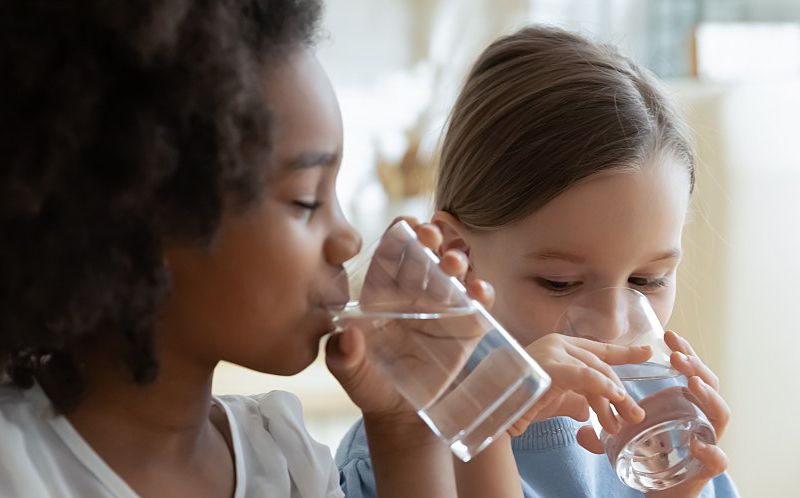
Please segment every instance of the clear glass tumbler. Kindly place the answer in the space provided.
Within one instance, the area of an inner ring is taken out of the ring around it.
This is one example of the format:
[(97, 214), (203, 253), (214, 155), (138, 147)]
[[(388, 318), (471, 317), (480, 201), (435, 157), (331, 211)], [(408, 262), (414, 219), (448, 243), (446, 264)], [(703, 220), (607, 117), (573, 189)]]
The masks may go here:
[(672, 367), (669, 361), (670, 351), (663, 340), (664, 330), (646, 296), (631, 288), (608, 288), (588, 293), (569, 305), (558, 327), (566, 334), (612, 344), (628, 346), (649, 345), (654, 353), (646, 363), (612, 366), (628, 392), (646, 412), (646, 418), (640, 424), (631, 424), (621, 421), (622, 429), (618, 434), (609, 434), (603, 430), (595, 414), (591, 415), (592, 424), (616, 473), (626, 485), (643, 492), (666, 489), (676, 485), (695, 475), (700, 469), (700, 465), (689, 453), (691, 439), (696, 439), (709, 444), (716, 444), (715, 431), (688, 388), (687, 378)]
[(391, 226), (377, 243), (345, 265), (345, 273), (340, 276), (339, 301), (348, 304), (330, 309), (338, 330), (357, 326), (364, 334), (368, 354), (434, 433), (447, 443), (455, 455), (464, 461), (470, 460), (529, 409), (550, 385), (550, 378), (526, 352), (480, 304), (469, 297), (462, 283), (440, 270), (438, 257), (418, 240), (414, 231), (406, 222), (401, 221)]

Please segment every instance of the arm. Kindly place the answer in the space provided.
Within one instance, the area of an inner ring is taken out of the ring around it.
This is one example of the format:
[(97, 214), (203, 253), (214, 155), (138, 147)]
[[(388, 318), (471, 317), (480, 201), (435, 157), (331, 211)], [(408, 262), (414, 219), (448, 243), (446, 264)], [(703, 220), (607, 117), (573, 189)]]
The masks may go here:
[[(447, 498), (457, 496), (450, 451), (430, 430), (418, 416), (412, 406), (397, 392), (389, 378), (367, 357), (365, 337), (356, 325), (341, 333), (331, 336), (326, 346), (326, 358), (329, 369), (364, 415), (364, 424), (378, 496), (384, 498), (412, 496), (416, 497)], [(447, 274), (462, 278), (467, 269), (466, 258), (460, 254), (444, 254), (439, 265)], [(441, 244), (441, 235), (433, 225), (416, 226), (419, 240), (433, 250)], [(471, 296), (486, 305), (490, 305), (494, 293), (488, 285), (476, 281), (467, 286)]]
[(523, 497), (519, 474), (511, 447), (511, 439), (508, 434), (504, 434), (469, 462), (465, 463), (458, 460), (454, 461), (455, 475), (459, 498), (470, 498), (499, 497), (508, 498)]
[(408, 417), (389, 419), (377, 416), (365, 415), (364, 420), (378, 495), (381, 498), (406, 498), (410, 496), (423, 498), (427, 497), (436, 498), (455, 497), (456, 495), (450, 451), (415, 414), (410, 413)]

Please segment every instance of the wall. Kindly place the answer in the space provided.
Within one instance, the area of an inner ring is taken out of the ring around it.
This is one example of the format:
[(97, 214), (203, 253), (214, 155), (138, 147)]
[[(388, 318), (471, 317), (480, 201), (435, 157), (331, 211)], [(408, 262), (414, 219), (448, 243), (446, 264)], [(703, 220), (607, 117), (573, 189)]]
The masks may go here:
[(800, 324), (797, 319), (798, 291), (795, 284), (800, 278), (800, 149), (796, 146), (800, 133), (800, 81), (718, 87), (697, 84), (675, 85), (698, 138), (700, 166), (693, 208), (694, 218), (685, 230), (686, 255), (681, 267), (678, 305), (671, 326), (686, 335), (721, 378), (721, 390), (734, 415), (722, 443), (730, 457), (730, 471), (744, 496), (798, 496), (795, 474), (800, 468), (796, 448), (800, 447), (800, 433), (795, 422), (800, 411), (800, 398), (796, 394), (796, 379), (800, 377)]

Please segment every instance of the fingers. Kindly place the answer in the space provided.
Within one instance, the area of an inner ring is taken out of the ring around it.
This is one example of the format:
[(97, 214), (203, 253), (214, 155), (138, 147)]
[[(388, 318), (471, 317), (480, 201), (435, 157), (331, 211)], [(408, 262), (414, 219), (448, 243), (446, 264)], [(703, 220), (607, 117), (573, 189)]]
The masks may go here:
[[(605, 376), (618, 388), (622, 388), (623, 384), (610, 367), (599, 358), (589, 351), (571, 346), (568, 346), (568, 352), (575, 358), (596, 371)], [(611, 400), (622, 418), (632, 423), (638, 423), (644, 418), (645, 414), (643, 410), (626, 392), (622, 398), (616, 397), (611, 397), (602, 393), (593, 393), (596, 395), (601, 395)], [(598, 416), (602, 421), (601, 413), (607, 412), (611, 408), (598, 401), (593, 403), (591, 398), (586, 396), (592, 406), (599, 405), (596, 409)], [(606, 429), (613, 433), (617, 432), (611, 430), (611, 425)], [(607, 424), (603, 424), (605, 428)], [(614, 419), (616, 422), (616, 415)]]
[[(454, 250), (448, 250), (442, 257), (440, 263), (440, 267), (447, 275), (455, 277), (463, 282), (465, 279), (468, 268), (468, 261), (466, 255), (460, 251)], [(488, 282), (477, 279), (467, 283), (466, 287), (469, 296), (478, 301), (485, 307), (489, 309), (493, 306), (495, 298), (494, 288)], [(448, 302), (454, 291), (454, 289), (450, 281), (445, 279), (440, 280), (433, 278), (428, 284), (428, 290), (433, 298), (443, 303)]]
[(412, 228), (416, 228), (420, 225), (419, 221), (416, 217), (412, 216), (399, 216), (394, 218), (388, 226), (387, 231), (393, 226), (401, 221), (404, 221), (409, 224)]
[(437, 252), (443, 241), (443, 237), (441, 231), (436, 225), (428, 223), (417, 225), (412, 225), (420, 242), (425, 246), (435, 252)]
[(580, 427), (576, 435), (577, 442), (585, 449), (595, 454), (602, 454), (606, 452), (601, 442), (594, 431), (594, 429), (589, 425)]
[(571, 337), (565, 337), (568, 342), (575, 346), (591, 352), (601, 360), (610, 365), (615, 365), (635, 363), (640, 363), (649, 359), (652, 354), (652, 349), (648, 346), (622, 346), (603, 343), (583, 338)]
[(715, 390), (719, 390), (719, 380), (715, 373), (696, 356), (675, 351), (670, 356), (670, 363), (679, 371), (687, 377), (698, 376), (702, 378), (705, 383), (711, 386)]
[(565, 416), (581, 422), (586, 422), (589, 418), (589, 405), (584, 397), (572, 392), (563, 392), (558, 389), (551, 388), (535, 403), (533, 407), (509, 428), (507, 432), (513, 436), (517, 436), (525, 432), (530, 423), (537, 421), (541, 421), (556, 416)]
[(698, 376), (689, 377), (689, 389), (696, 399), (697, 403), (706, 415), (715, 430), (718, 439), (721, 438), (729, 422), (731, 414), (731, 410), (726, 402), (718, 392), (706, 383)]
[(451, 276), (453, 276), (463, 281), (465, 275), (468, 268), (468, 263), (466, 255), (460, 251), (454, 250), (448, 250), (443, 255), (440, 262), (440, 266), (444, 272)]
[[(438, 228), (433, 225), (417, 225), (415, 229), (418, 240), (428, 248), (424, 249), (409, 243), (406, 235), (401, 232), (390, 232), (385, 236), (375, 256), (386, 260), (385, 266), (393, 266), (397, 269), (394, 273), (397, 287), (403, 294), (403, 301), (411, 302), (431, 285), (434, 297), (448, 297), (448, 283), (433, 271), (436, 260), (427, 252), (432, 245), (435, 249), (441, 242), (441, 234)], [(447, 264), (456, 271), (460, 269), (462, 263), (451, 256)]]
[[(618, 417), (635, 424), (641, 422), (646, 415), (644, 410), (634, 401), (632, 397), (615, 385), (615, 390), (612, 396), (602, 393), (593, 393), (580, 389), (580, 388), (575, 391), (582, 392), (596, 413), (600, 422), (607, 431), (611, 433), (617, 433), (620, 429)], [(618, 413), (614, 414), (610, 405), (609, 399)]]
[(340, 382), (344, 386), (357, 376), (358, 372), (364, 365), (366, 358), (366, 349), (363, 335), (359, 329), (355, 328), (350, 328), (343, 332), (331, 335), (328, 339), (326, 346), (326, 363), (330, 371)]
[(688, 355), (697, 356), (690, 343), (674, 331), (669, 330), (665, 332), (664, 339), (667, 345), (674, 351), (678, 351)]
[(728, 463), (727, 455), (718, 446), (704, 443), (696, 439), (691, 442), (690, 449), (690, 454), (702, 464), (702, 468), (697, 477), (701, 479), (710, 480), (722, 473), (727, 469)]
[(562, 415), (569, 417), (577, 421), (584, 422), (588, 421), (590, 415), (589, 410), (589, 405), (584, 397), (575, 393), (566, 393), (562, 395), (560, 404), (557, 408), (559, 411), (550, 416)]
[(412, 217), (397, 218), (395, 222), (403, 220), (411, 224), (419, 241), (426, 249), (422, 250), (408, 243), (407, 236), (401, 232), (392, 232), (390, 227), (375, 255), (386, 260), (385, 266), (395, 265), (396, 270), (391, 272), (395, 277), (398, 289), (412, 302), (418, 297), (422, 297), (423, 292), (427, 292), (428, 296), (434, 303), (449, 304), (454, 290), (450, 281), (433, 269), (437, 259), (443, 274), (463, 280), (468, 268), (467, 258), (462, 252), (455, 250), (448, 251), (439, 258), (434, 257), (443, 240), (440, 228), (432, 224), (418, 224)]
[(712, 386), (715, 390), (719, 390), (719, 379), (709, 367), (703, 363), (688, 341), (673, 331), (666, 331), (664, 337), (665, 342), (673, 351), (670, 358), (672, 366), (688, 377), (695, 375), (700, 376), (708, 385)]
[(617, 375), (609, 365), (603, 361), (596, 355), (590, 351), (579, 347), (575, 347), (567, 343), (566, 348), (567, 353), (587, 365), (587, 366), (596, 370), (607, 377), (619, 387), (623, 387), (623, 384)]
[(597, 395), (615, 402), (623, 400), (627, 395), (623, 389), (607, 376), (577, 361), (573, 363), (553, 363), (542, 365), (557, 385), (564, 391), (573, 391), (585, 395)]
[(536, 403), (507, 429), (507, 432), (513, 437), (523, 434), (529, 425), (533, 422), (540, 419), (542, 413), (547, 410), (560, 399), (561, 395), (550, 389), (544, 393)]
[(416, 251), (407, 247), (400, 260), (396, 276), (396, 285), (411, 300), (427, 288), (431, 280), (435, 280), (435, 276), (432, 278), (431, 270), (435, 263), (426, 255), (420, 251)]
[(614, 413), (608, 400), (600, 396), (594, 395), (587, 395), (586, 398), (596, 415), (598, 420), (606, 431), (612, 434), (617, 434), (621, 428), (621, 426)]
[(474, 299), (481, 303), (486, 309), (491, 309), (495, 301), (495, 292), (493, 286), (484, 280), (475, 279), (477, 280), (470, 281), (467, 285), (468, 294)]

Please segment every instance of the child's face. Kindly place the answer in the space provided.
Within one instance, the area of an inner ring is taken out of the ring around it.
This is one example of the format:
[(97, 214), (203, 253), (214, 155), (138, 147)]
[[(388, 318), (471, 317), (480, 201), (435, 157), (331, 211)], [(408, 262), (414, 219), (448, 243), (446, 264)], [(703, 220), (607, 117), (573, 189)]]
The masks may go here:
[(673, 309), (676, 289), (676, 271), (681, 255), (681, 235), (689, 201), (689, 175), (686, 167), (671, 159), (662, 159), (638, 171), (601, 174), (575, 185), (540, 209), (514, 225), (494, 232), (466, 235), (474, 276), (490, 281), (498, 292), (494, 313), (524, 345), (554, 330), (567, 304), (588, 292), (602, 288), (627, 286), (646, 294), (663, 324), (667, 321)]
[(337, 100), (325, 73), (313, 55), (305, 51), (293, 54), (285, 64), (270, 71), (265, 79), (265, 91), (272, 110), (274, 159), (281, 174), (271, 179), (261, 201), (242, 214), (226, 210), (215, 242), (210, 249), (182, 246), (171, 246), (165, 250), (173, 285), (158, 336), (159, 354), (178, 354), (211, 364), (224, 360), (269, 373), (292, 374), (302, 370), (317, 356), (320, 340), (332, 327), (325, 308), (334, 276), (341, 271), (341, 264), (358, 252), (362, 240), (344, 218), (335, 194), (335, 181), (342, 153), (342, 125)]

